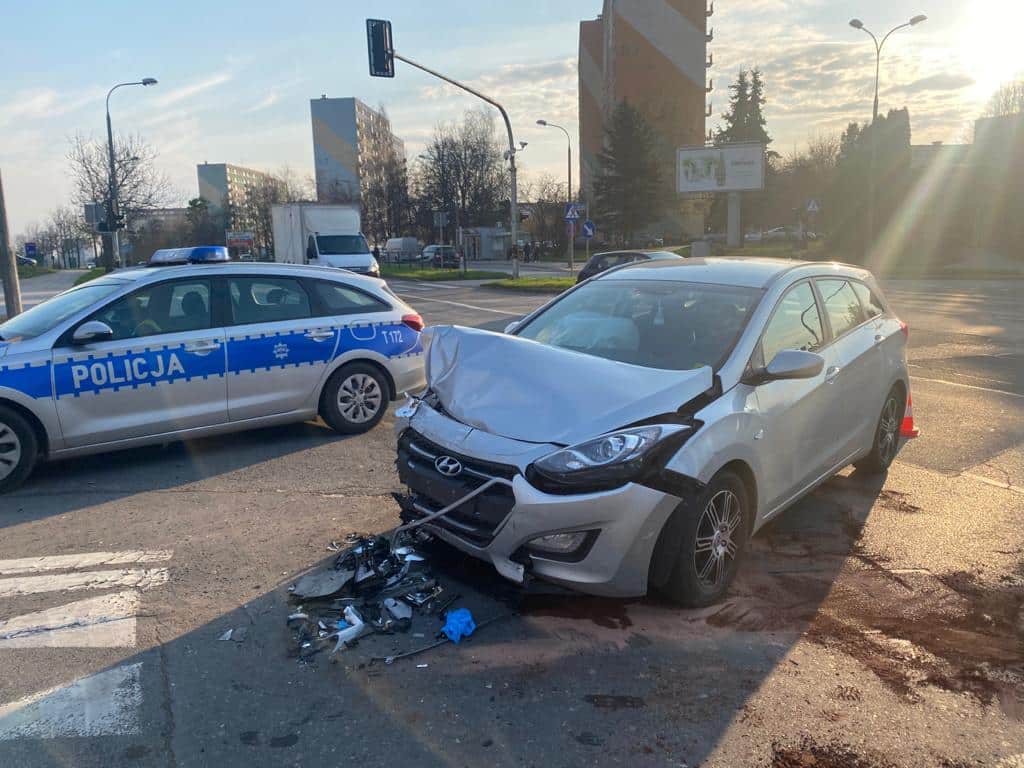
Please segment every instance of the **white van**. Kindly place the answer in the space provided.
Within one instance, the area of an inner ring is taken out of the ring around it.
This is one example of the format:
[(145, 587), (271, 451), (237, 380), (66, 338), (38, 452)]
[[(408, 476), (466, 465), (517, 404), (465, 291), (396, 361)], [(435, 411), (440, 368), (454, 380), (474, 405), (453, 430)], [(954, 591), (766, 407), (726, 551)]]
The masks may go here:
[(408, 262), (419, 261), (421, 258), (422, 247), (418, 240), (414, 237), (398, 237), (387, 240), (383, 253), (385, 261), (392, 262)]

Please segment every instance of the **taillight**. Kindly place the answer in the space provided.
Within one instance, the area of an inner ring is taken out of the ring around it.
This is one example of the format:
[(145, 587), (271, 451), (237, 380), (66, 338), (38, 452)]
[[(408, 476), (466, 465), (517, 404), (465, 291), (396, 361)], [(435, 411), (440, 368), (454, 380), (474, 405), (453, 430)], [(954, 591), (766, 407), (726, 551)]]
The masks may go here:
[(906, 340), (909, 340), (909, 327), (908, 323), (904, 321), (900, 321), (900, 328)]
[(402, 323), (413, 330), (419, 332), (423, 330), (425, 325), (421, 315), (414, 313), (404, 315), (401, 319)]

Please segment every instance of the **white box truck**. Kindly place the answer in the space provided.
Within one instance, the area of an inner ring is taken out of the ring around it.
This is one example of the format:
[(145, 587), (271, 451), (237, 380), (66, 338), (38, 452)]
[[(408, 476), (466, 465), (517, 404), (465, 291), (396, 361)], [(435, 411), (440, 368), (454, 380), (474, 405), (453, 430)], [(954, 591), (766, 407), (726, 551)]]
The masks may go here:
[(379, 277), (379, 266), (360, 230), (360, 205), (351, 204), (287, 203), (272, 206), (272, 219), (275, 261), (282, 263), (306, 264), (342, 268), (361, 274)]

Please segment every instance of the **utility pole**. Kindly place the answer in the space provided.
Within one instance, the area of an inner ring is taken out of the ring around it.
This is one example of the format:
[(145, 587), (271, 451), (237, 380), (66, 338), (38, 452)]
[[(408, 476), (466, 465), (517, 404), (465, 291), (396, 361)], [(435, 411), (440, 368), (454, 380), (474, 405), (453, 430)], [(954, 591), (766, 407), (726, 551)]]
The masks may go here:
[(6, 309), (8, 319), (22, 312), (22, 305), (19, 280), (15, 255), (10, 247), (10, 241), (3, 190), (2, 177), (0, 177), (0, 276), (2, 280)]
[[(537, 124), (543, 127), (551, 127), (560, 130), (565, 134), (567, 141), (567, 178), (568, 182), (567, 199), (567, 203), (570, 204), (574, 203), (572, 188), (572, 159), (571, 138), (567, 130), (562, 126), (551, 123), (543, 119), (538, 119)], [(574, 273), (575, 222), (570, 222), (569, 227), (568, 260), (570, 273)]]

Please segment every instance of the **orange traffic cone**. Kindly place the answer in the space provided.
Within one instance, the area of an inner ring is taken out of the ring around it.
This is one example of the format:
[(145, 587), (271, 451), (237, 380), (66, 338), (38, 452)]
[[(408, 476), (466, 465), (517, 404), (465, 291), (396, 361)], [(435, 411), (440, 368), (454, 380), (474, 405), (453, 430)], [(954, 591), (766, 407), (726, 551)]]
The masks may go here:
[(911, 439), (918, 437), (921, 431), (915, 427), (912, 406), (912, 399), (909, 391), (906, 406), (904, 417), (901, 426), (900, 435), (902, 438)]

